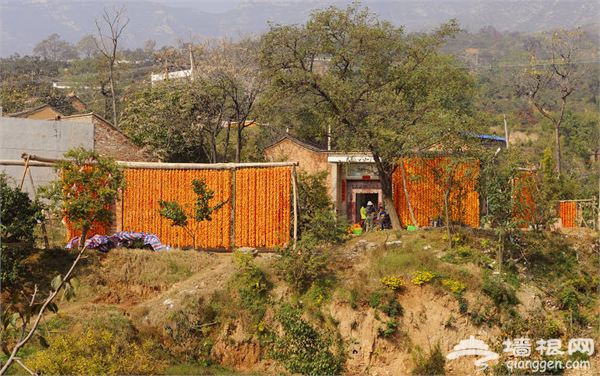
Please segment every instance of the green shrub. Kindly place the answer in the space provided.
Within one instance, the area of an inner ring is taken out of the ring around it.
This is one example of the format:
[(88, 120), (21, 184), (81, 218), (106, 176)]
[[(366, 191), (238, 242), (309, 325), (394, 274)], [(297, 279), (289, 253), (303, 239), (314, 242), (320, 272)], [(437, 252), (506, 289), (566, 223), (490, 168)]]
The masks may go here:
[(261, 319), (266, 311), (266, 304), (268, 300), (268, 291), (272, 288), (272, 284), (263, 270), (254, 263), (252, 254), (236, 251), (233, 256), (238, 268), (238, 272), (234, 278), (234, 283), (237, 288), (242, 304), (251, 312), (254, 314), (256, 322)]
[(446, 375), (445, 366), (445, 358), (442, 353), (440, 345), (438, 341), (430, 352), (426, 357), (421, 351), (416, 351), (413, 356), (413, 360), (415, 364), (415, 366), (412, 371), (412, 374), (417, 375)]
[(326, 278), (331, 272), (328, 266), (333, 256), (330, 249), (318, 247), (313, 243), (303, 239), (298, 243), (296, 252), (292, 246), (278, 249), (277, 252), (281, 257), (274, 265), (274, 269), (279, 276), (293, 287), (297, 291), (303, 292), (309, 289), (315, 281)]
[(335, 214), (325, 182), (327, 174), (322, 172), (313, 175), (302, 173), (299, 174), (298, 180), (299, 202), (301, 215), (299, 223), (300, 231), (300, 237), (307, 244), (319, 245), (328, 244), (342, 244), (348, 237), (347, 229), (350, 225), (346, 217)]
[(35, 241), (34, 230), (39, 220), (43, 219), (42, 211), (43, 207), (39, 200), (32, 201), (27, 193), (21, 191), (16, 187), (11, 187), (7, 176), (3, 171), (0, 175), (0, 202), (1, 234), (2, 242), (24, 240), (30, 242)]
[(108, 330), (86, 329), (84, 333), (78, 333), (56, 334), (49, 338), (50, 347), (38, 352), (26, 361), (27, 367), (38, 374), (84, 375), (137, 374), (141, 375), (148, 374), (156, 374), (162, 371), (160, 365), (150, 354), (151, 348), (149, 342), (141, 345), (134, 342), (122, 341), (116, 342), (112, 333)]
[(505, 308), (509, 308), (519, 303), (514, 290), (510, 287), (505, 285), (504, 283), (495, 281), (489, 278), (486, 278), (482, 287), (482, 292), (491, 298), (498, 307)]
[(388, 338), (392, 336), (396, 333), (398, 325), (399, 324), (395, 321), (391, 320), (384, 322), (386, 328), (378, 327), (377, 328), (378, 335), (383, 337)]
[(462, 314), (466, 313), (468, 310), (469, 304), (468, 306), (468, 302), (462, 295), (458, 297), (459, 308), (459, 312)]
[(391, 318), (393, 318), (397, 316), (402, 316), (404, 312), (402, 307), (398, 301), (392, 298), (392, 299), (388, 300), (386, 304), (379, 305), (379, 309), (385, 313)]
[(381, 288), (372, 293), (369, 299), (369, 305), (373, 308), (378, 309), (387, 314), (391, 318), (403, 315), (403, 308), (400, 304), (396, 299), (396, 295), (390, 290)]
[(560, 292), (559, 296), (559, 300), (561, 309), (573, 310), (577, 310), (578, 306), (579, 300), (577, 292), (575, 288), (572, 284), (565, 284)]
[(20, 247), (10, 247), (3, 244), (1, 246), (0, 255), (1, 259), (0, 262), (1, 268), (0, 268), (2, 291), (3, 291), (7, 288), (13, 287), (17, 285), (20, 277), (27, 266), (27, 262), (25, 260), (28, 256), (28, 255), (25, 249)]
[(293, 374), (312, 375), (333, 375), (342, 373), (346, 358), (345, 347), (340, 339), (333, 332), (319, 331), (301, 317), (301, 313), (286, 304), (276, 313), (276, 318), (282, 325), (285, 332), (283, 336), (274, 338), (268, 354), (273, 359), (279, 361), (287, 371)]
[(357, 309), (357, 301), (359, 297), (359, 294), (357, 290), (355, 289), (351, 289), (349, 295), (349, 303), (352, 309)]

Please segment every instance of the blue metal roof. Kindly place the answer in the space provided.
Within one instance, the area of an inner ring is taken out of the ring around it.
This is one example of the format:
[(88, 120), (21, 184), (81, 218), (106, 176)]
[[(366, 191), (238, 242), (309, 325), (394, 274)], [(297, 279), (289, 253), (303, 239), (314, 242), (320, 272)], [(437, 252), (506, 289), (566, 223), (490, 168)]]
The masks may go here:
[(474, 136), (481, 139), (485, 139), (499, 141), (506, 142), (506, 139), (502, 137), (490, 135), (483, 135), (471, 133), (467, 133), (467, 135), (472, 136)]

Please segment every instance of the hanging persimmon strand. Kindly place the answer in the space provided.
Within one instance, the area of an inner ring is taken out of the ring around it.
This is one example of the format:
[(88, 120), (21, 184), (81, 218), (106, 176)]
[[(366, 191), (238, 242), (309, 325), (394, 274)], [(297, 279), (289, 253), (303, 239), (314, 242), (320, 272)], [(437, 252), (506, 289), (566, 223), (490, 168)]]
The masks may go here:
[[(404, 158), (406, 187), (417, 222), (420, 226), (429, 226), (431, 221), (442, 215), (442, 201), (443, 193), (439, 184), (431, 184), (436, 181), (432, 169), (442, 169), (444, 164), (449, 163), (449, 158), (439, 157), (428, 162), (430, 166), (425, 165), (419, 158)], [(478, 163), (460, 166), (457, 175), (463, 189), (462, 193), (456, 189), (451, 192), (450, 200), (459, 204), (453, 205), (451, 215), (452, 219), (474, 227), (479, 227), (479, 195), (475, 188), (475, 177), (479, 170)], [(408, 225), (413, 224), (408, 207), (407, 198), (404, 192), (403, 182), (400, 169), (397, 169), (393, 176), (393, 196), (397, 211), (403, 224)], [(466, 173), (470, 169), (471, 174)]]

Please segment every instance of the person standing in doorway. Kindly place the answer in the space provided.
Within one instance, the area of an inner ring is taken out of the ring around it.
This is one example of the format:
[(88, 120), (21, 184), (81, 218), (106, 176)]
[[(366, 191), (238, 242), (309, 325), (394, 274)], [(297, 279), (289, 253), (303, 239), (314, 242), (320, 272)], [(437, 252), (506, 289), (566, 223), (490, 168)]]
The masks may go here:
[(366, 230), (366, 223), (365, 223), (367, 219), (367, 210), (365, 206), (364, 201), (362, 205), (361, 204), (360, 215), (360, 226), (364, 229), (362, 230)]
[(372, 231), (374, 228), (374, 218), (376, 214), (376, 211), (372, 202), (370, 200), (367, 204), (366, 211), (367, 222), (366, 231)]

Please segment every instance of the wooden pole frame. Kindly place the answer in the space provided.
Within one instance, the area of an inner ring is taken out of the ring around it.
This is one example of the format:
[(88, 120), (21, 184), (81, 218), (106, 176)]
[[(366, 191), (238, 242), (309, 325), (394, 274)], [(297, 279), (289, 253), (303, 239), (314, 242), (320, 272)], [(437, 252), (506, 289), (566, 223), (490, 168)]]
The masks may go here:
[[(176, 169), (219, 170), (232, 170), (242, 168), (257, 168), (280, 167), (287, 167), (298, 166), (300, 162), (276, 162), (254, 163), (216, 163), (212, 164), (200, 163), (169, 163), (147, 162), (116, 161), (116, 163), (127, 168), (138, 169), (160, 169), (164, 170), (169, 169)], [(22, 159), (29, 158), (30, 161), (43, 162), (53, 164), (62, 160), (63, 159), (47, 158), (29, 154), (22, 152)], [(14, 161), (2, 160), (0, 164), (7, 165)]]
[[(25, 158), (24, 156), (25, 161), (23, 162), (24, 166), (22, 177), (19, 186), (19, 190), (22, 191), (23, 186), (26, 174), (30, 176), (29, 177), (34, 196), (37, 199), (37, 193), (36, 189), (31, 172), (30, 165), (30, 158), (28, 154)], [(41, 222), (41, 226), (44, 239), (45, 249), (50, 249), (49, 242), (47, 232), (45, 224), (45, 219), (43, 218)]]
[(230, 224), (230, 248), (233, 249), (235, 248), (236, 236), (235, 234), (236, 230), (235, 212), (236, 208), (236, 169), (233, 169), (231, 179), (231, 193), (230, 197), (231, 203), (231, 210), (230, 217), (231, 215)]
[[(256, 163), (225, 163), (209, 164), (187, 163), (165, 163), (143, 162), (115, 161), (120, 165), (126, 168), (135, 169), (159, 169), (163, 170), (174, 169), (213, 170), (232, 170), (231, 185), (231, 214), (230, 247), (231, 249), (235, 248), (236, 236), (235, 237), (236, 224), (235, 222), (236, 170), (246, 168), (258, 168), (291, 167), (291, 179), (293, 195), (293, 248), (295, 251), (298, 238), (298, 219), (300, 215), (300, 211), (298, 195), (298, 187), (296, 167), (300, 162), (278, 162)], [(0, 160), (0, 165), (10, 165), (25, 166), (22, 181), (24, 180), (26, 173), (30, 166), (51, 167), (63, 159), (48, 158), (24, 153), (20, 154), (25, 161), (19, 160)], [(33, 185), (33, 180), (30, 172), (30, 176)], [(125, 215), (122, 214), (122, 221)]]
[(298, 210), (299, 212), (298, 196), (297, 177), (295, 164), (292, 167), (292, 172), (291, 177), (292, 181), (293, 199), (293, 206), (294, 210), (293, 215), (294, 219), (293, 238), (293, 250), (296, 251), (296, 248), (298, 236)]

